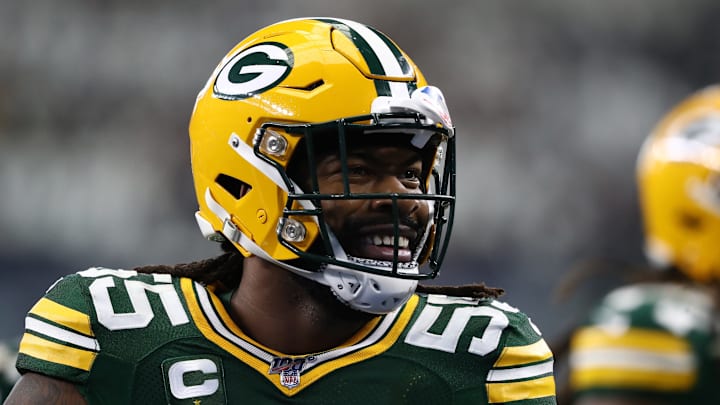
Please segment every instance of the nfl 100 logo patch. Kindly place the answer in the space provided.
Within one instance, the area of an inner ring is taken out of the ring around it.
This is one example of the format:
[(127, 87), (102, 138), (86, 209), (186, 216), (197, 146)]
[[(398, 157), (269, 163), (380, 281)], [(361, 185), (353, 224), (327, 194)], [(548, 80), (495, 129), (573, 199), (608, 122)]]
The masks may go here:
[(296, 388), (300, 383), (301, 372), (308, 363), (315, 361), (315, 357), (313, 356), (296, 358), (286, 357), (277, 357), (272, 360), (269, 370), (269, 374), (279, 374), (281, 385), (290, 388)]

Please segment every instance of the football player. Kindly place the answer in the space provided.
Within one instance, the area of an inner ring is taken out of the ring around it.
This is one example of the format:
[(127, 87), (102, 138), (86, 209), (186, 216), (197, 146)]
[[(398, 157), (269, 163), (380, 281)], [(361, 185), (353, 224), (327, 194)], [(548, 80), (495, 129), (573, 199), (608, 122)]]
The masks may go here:
[(418, 282), (436, 277), (448, 245), (455, 204), (455, 131), (441, 90), (428, 84), (417, 66), (392, 40), (374, 28), (352, 21), (333, 18), (311, 18), (283, 21), (260, 30), (239, 43), (221, 60), (198, 96), (190, 122), (191, 160), (199, 209), (195, 216), (204, 237), (221, 243), (225, 254), (205, 261), (173, 266), (149, 266), (127, 271), (95, 267), (63, 278), (29, 311), (17, 365), (23, 375), (7, 403), (170, 404), (481, 404), (485, 403), (554, 404), (553, 355), (539, 332), (524, 313), (495, 299), (501, 291), (479, 285), (460, 287), (421, 287)]
[(720, 394), (715, 385), (720, 374), (718, 343), (718, 282), (720, 278), (720, 87), (710, 87), (699, 91), (677, 105), (661, 120), (645, 142), (639, 154), (637, 166), (640, 206), (644, 221), (646, 252), (654, 271), (645, 281), (623, 286), (609, 293), (592, 313), (587, 323), (572, 335), (569, 354), (570, 386), (577, 404), (587, 405), (648, 404), (720, 404)]

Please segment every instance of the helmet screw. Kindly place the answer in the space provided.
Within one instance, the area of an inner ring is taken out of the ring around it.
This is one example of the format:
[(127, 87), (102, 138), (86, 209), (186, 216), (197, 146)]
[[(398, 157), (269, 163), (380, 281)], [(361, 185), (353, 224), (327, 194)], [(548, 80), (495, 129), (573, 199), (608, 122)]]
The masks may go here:
[(259, 209), (256, 214), (257, 216), (258, 221), (263, 224), (267, 222), (267, 214), (265, 210), (261, 209)]
[(264, 146), (268, 153), (276, 156), (280, 156), (284, 155), (286, 151), (288, 146), (288, 142), (283, 136), (278, 133), (271, 130), (267, 130), (266, 133), (267, 135), (263, 141)]
[(286, 219), (282, 227), (282, 236), (287, 240), (291, 242), (300, 242), (304, 240), (306, 235), (306, 229), (304, 225), (298, 221), (293, 219)]

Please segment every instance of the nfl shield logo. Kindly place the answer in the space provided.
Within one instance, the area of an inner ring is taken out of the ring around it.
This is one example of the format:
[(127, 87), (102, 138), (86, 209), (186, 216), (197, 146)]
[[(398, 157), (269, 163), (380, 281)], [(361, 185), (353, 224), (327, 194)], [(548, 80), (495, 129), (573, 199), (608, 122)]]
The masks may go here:
[(315, 356), (292, 358), (294, 357), (275, 357), (270, 364), (269, 374), (279, 374), (281, 385), (288, 388), (296, 388), (300, 383), (300, 376), (303, 369), (309, 362), (315, 361)]
[(300, 384), (300, 371), (293, 369), (288, 369), (280, 372), (280, 381), (282, 385), (288, 388), (294, 388)]

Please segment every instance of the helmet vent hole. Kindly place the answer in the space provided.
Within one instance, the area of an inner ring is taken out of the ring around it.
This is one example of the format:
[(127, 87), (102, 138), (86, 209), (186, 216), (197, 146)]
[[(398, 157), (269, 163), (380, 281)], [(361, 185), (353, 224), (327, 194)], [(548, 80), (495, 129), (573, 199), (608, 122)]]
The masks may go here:
[(323, 85), (324, 85), (324, 81), (321, 79), (318, 80), (313, 82), (305, 86), (285, 86), (296, 90), (307, 91), (311, 91)]
[(324, 83), (325, 82), (321, 79), (312, 83), (305, 88), (306, 91), (311, 91), (323, 85)]
[(234, 198), (239, 199), (243, 197), (251, 188), (251, 186), (234, 177), (221, 173), (216, 177), (215, 182), (219, 185), (234, 197)]

